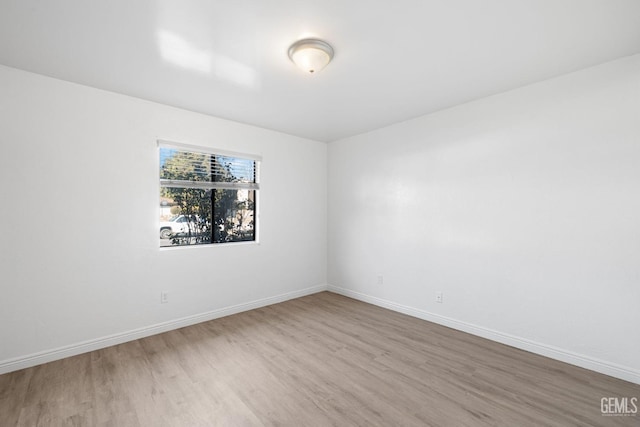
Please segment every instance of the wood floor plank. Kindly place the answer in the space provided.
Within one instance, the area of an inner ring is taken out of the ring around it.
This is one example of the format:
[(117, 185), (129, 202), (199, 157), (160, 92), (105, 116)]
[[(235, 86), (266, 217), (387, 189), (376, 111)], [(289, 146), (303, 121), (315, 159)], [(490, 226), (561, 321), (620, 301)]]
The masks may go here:
[(600, 412), (601, 397), (640, 397), (639, 386), (331, 293), (316, 294), (0, 376), (0, 426), (310, 426), (640, 426), (640, 413), (634, 417), (604, 417)]

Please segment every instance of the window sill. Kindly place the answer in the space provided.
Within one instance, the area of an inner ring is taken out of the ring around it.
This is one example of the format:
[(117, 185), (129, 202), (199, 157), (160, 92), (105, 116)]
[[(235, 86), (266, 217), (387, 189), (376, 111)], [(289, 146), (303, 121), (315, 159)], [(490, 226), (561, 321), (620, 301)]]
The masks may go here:
[(210, 244), (188, 245), (176, 245), (159, 247), (158, 249), (162, 252), (167, 252), (184, 249), (208, 248), (215, 247), (245, 246), (250, 245), (260, 245), (260, 241), (241, 241), (237, 242), (233, 242)]

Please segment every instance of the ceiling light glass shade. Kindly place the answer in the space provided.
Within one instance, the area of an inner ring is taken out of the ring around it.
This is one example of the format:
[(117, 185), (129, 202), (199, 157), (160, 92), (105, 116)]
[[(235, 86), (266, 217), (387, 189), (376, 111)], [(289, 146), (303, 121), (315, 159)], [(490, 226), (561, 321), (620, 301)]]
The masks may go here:
[(321, 70), (330, 62), (333, 57), (334, 52), (332, 47), (324, 41), (315, 39), (303, 39), (293, 44), (289, 49), (288, 54), (291, 60), (300, 68), (306, 72), (312, 74)]

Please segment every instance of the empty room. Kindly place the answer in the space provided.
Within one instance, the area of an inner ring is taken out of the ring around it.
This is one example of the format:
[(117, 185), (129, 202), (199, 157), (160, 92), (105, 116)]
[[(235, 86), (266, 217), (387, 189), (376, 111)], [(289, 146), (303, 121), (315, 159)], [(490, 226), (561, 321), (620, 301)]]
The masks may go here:
[(406, 0), (388, 1), (198, 0), (172, 1), (0, 0), (0, 214), (3, 242), (0, 259), (0, 426), (385, 426), (640, 426), (640, 0)]

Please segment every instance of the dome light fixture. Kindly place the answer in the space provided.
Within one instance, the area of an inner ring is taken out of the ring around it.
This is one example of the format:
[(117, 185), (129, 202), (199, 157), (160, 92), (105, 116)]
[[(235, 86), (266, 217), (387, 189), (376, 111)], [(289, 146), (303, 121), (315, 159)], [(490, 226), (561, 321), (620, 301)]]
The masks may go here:
[(288, 51), (289, 58), (300, 68), (309, 74), (313, 74), (323, 69), (332, 60), (334, 53), (333, 48), (327, 43), (318, 39), (302, 39), (291, 45)]

